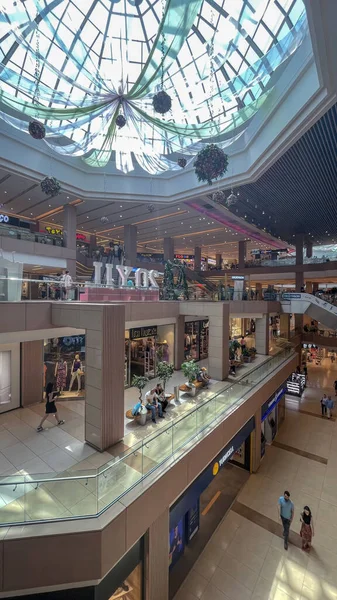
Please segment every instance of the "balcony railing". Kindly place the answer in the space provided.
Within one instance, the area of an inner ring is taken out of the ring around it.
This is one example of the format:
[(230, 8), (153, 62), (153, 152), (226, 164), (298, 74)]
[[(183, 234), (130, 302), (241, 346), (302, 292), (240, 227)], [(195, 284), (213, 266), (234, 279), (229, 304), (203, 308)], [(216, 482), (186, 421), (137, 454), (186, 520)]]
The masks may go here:
[(15, 239), (50, 245), (57, 246), (62, 246), (64, 245), (62, 237), (55, 235), (49, 235), (44, 233), (32, 232), (24, 228), (17, 228), (9, 226), (0, 226), (0, 237), (9, 237)]
[[(148, 436), (125, 452), (120, 457), (112, 459), (100, 468), (80, 471), (78, 464), (75, 470), (37, 475), (17, 475), (0, 477), (0, 497), (3, 502), (0, 506), (0, 525), (15, 525), (27, 523), (97, 517), (152, 473), (167, 471), (174, 462), (189, 451), (224, 419), (229, 417), (246, 399), (247, 395), (259, 384), (289, 359), (295, 351), (289, 346), (233, 384), (227, 383), (221, 391), (215, 394), (209, 393), (205, 400), (186, 414), (175, 419), (157, 433)], [(80, 502), (79, 497), (85, 500)]]

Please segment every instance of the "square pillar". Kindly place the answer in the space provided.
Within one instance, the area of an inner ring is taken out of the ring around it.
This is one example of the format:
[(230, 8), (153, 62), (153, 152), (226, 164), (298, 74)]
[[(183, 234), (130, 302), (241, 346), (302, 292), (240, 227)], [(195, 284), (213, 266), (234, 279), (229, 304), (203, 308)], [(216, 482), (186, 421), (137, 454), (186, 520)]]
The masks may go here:
[(182, 314), (176, 318), (175, 335), (175, 349), (174, 358), (175, 356), (174, 365), (175, 369), (178, 370), (181, 368), (181, 364), (184, 362), (185, 358), (184, 354), (185, 332), (185, 318)]
[(307, 242), (306, 247), (306, 256), (307, 258), (311, 258), (312, 257), (313, 249), (313, 243), (311, 242)]
[(295, 237), (296, 257), (296, 265), (302, 265), (303, 263), (303, 254), (304, 236), (302, 233), (298, 233)]
[(256, 300), (262, 300), (262, 285), (261, 283), (257, 283), (255, 284), (256, 294)]
[(216, 267), (217, 269), (221, 269), (222, 265), (222, 255), (220, 254), (216, 254)]
[(168, 600), (169, 596), (169, 508), (166, 508), (162, 514), (152, 524), (148, 530), (146, 540), (146, 565), (145, 580), (146, 596), (147, 600)]
[(121, 305), (97, 305), (87, 310), (83, 310), (82, 324), (86, 327), (86, 395), (85, 418), (85, 440), (97, 449), (102, 451), (121, 440), (124, 435), (124, 352), (120, 350), (124, 347), (125, 339), (125, 307)]
[(201, 269), (201, 247), (195, 247), (194, 254), (194, 270), (196, 271), (200, 271)]
[(258, 354), (269, 355), (269, 315), (265, 314), (262, 318), (255, 318), (255, 346)]
[(281, 337), (286, 339), (289, 340), (290, 338), (290, 314), (284, 313), (280, 315), (280, 333)]
[(209, 313), (209, 353), (208, 357), (209, 371), (209, 375), (213, 378), (219, 380), (224, 380), (228, 376), (229, 370), (229, 346), (228, 342), (229, 338), (229, 303), (219, 302), (220, 303), (210, 304)]
[(239, 253), (239, 267), (240, 269), (245, 267), (246, 253), (246, 242), (244, 241), (239, 241), (238, 247)]
[(65, 247), (72, 250), (76, 251), (76, 230), (77, 222), (76, 211), (76, 207), (72, 205), (67, 204), (64, 208), (64, 217), (63, 238)]
[(308, 293), (312, 294), (313, 292), (313, 284), (314, 283), (307, 281), (305, 285), (305, 289), (306, 293)]
[(313, 293), (316, 293), (318, 291), (319, 287), (319, 286), (318, 282), (313, 282)]
[(252, 444), (251, 448), (252, 452), (251, 459), (251, 470), (254, 474), (258, 471), (261, 461), (261, 407), (259, 407), (254, 416), (255, 424), (255, 429), (252, 434)]
[(301, 333), (303, 330), (303, 314), (295, 314), (295, 331), (299, 333)]
[(174, 257), (174, 239), (172, 238), (164, 238), (164, 259), (165, 261), (169, 260), (173, 261)]
[(43, 400), (44, 382), (43, 357), (44, 344), (43, 340), (36, 340), (21, 343), (21, 406), (26, 407), (39, 402)]
[(97, 247), (97, 239), (96, 234), (92, 234), (91, 233), (90, 238), (89, 255), (91, 259), (92, 253)]
[(124, 247), (125, 255), (126, 261), (125, 259), (125, 264), (129, 266), (135, 266), (137, 257), (137, 227), (134, 225), (124, 225)]
[(301, 292), (304, 286), (304, 275), (303, 271), (298, 271), (300, 272), (296, 272), (295, 277), (295, 291), (297, 292)]

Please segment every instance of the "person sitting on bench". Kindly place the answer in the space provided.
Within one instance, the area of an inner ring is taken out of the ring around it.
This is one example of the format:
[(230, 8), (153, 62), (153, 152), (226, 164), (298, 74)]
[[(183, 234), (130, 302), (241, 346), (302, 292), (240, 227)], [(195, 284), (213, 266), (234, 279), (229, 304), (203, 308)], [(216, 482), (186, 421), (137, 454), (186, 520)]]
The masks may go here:
[(145, 394), (145, 405), (147, 409), (152, 411), (151, 412), (152, 422), (156, 423), (156, 408), (158, 409), (158, 413), (160, 418), (164, 418), (162, 407), (161, 403), (158, 400), (157, 394), (155, 393), (155, 389), (154, 389), (152, 390), (151, 390)]
[(157, 383), (154, 393), (156, 395), (157, 399), (157, 400), (161, 405), (164, 413), (165, 412), (168, 405), (168, 401), (166, 399), (164, 391), (160, 383)]
[(210, 378), (207, 373), (207, 370), (204, 366), (199, 372), (197, 376), (197, 381), (202, 383), (205, 387), (208, 387)]

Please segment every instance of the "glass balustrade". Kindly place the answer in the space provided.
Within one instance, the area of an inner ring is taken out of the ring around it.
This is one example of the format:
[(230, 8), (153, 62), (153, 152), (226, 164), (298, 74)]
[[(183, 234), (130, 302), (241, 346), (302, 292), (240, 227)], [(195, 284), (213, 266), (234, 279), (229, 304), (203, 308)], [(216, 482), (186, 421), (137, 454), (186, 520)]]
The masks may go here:
[(284, 363), (294, 352), (293, 347), (287, 347), (234, 383), (226, 382), (221, 392), (207, 394), (203, 400), (187, 413), (164, 426), (159, 432), (148, 436), (123, 453), (119, 457), (113, 458), (99, 469), (82, 470), (80, 465), (61, 473), (49, 473), (41, 475), (30, 475), (4, 476), (0, 477), (0, 525), (72, 519), (97, 516), (120, 499), (126, 493), (136, 486), (152, 473), (170, 468), (171, 463), (184, 454), (244, 402), (248, 394), (267, 377)]

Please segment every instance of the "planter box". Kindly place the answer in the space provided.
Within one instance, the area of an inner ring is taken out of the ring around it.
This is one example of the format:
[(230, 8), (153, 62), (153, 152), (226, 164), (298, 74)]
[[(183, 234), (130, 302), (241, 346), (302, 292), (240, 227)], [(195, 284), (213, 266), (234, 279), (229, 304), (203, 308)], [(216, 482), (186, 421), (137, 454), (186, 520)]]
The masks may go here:
[(251, 356), (245, 356), (243, 357), (244, 363), (250, 363), (252, 359), (251, 360)]

